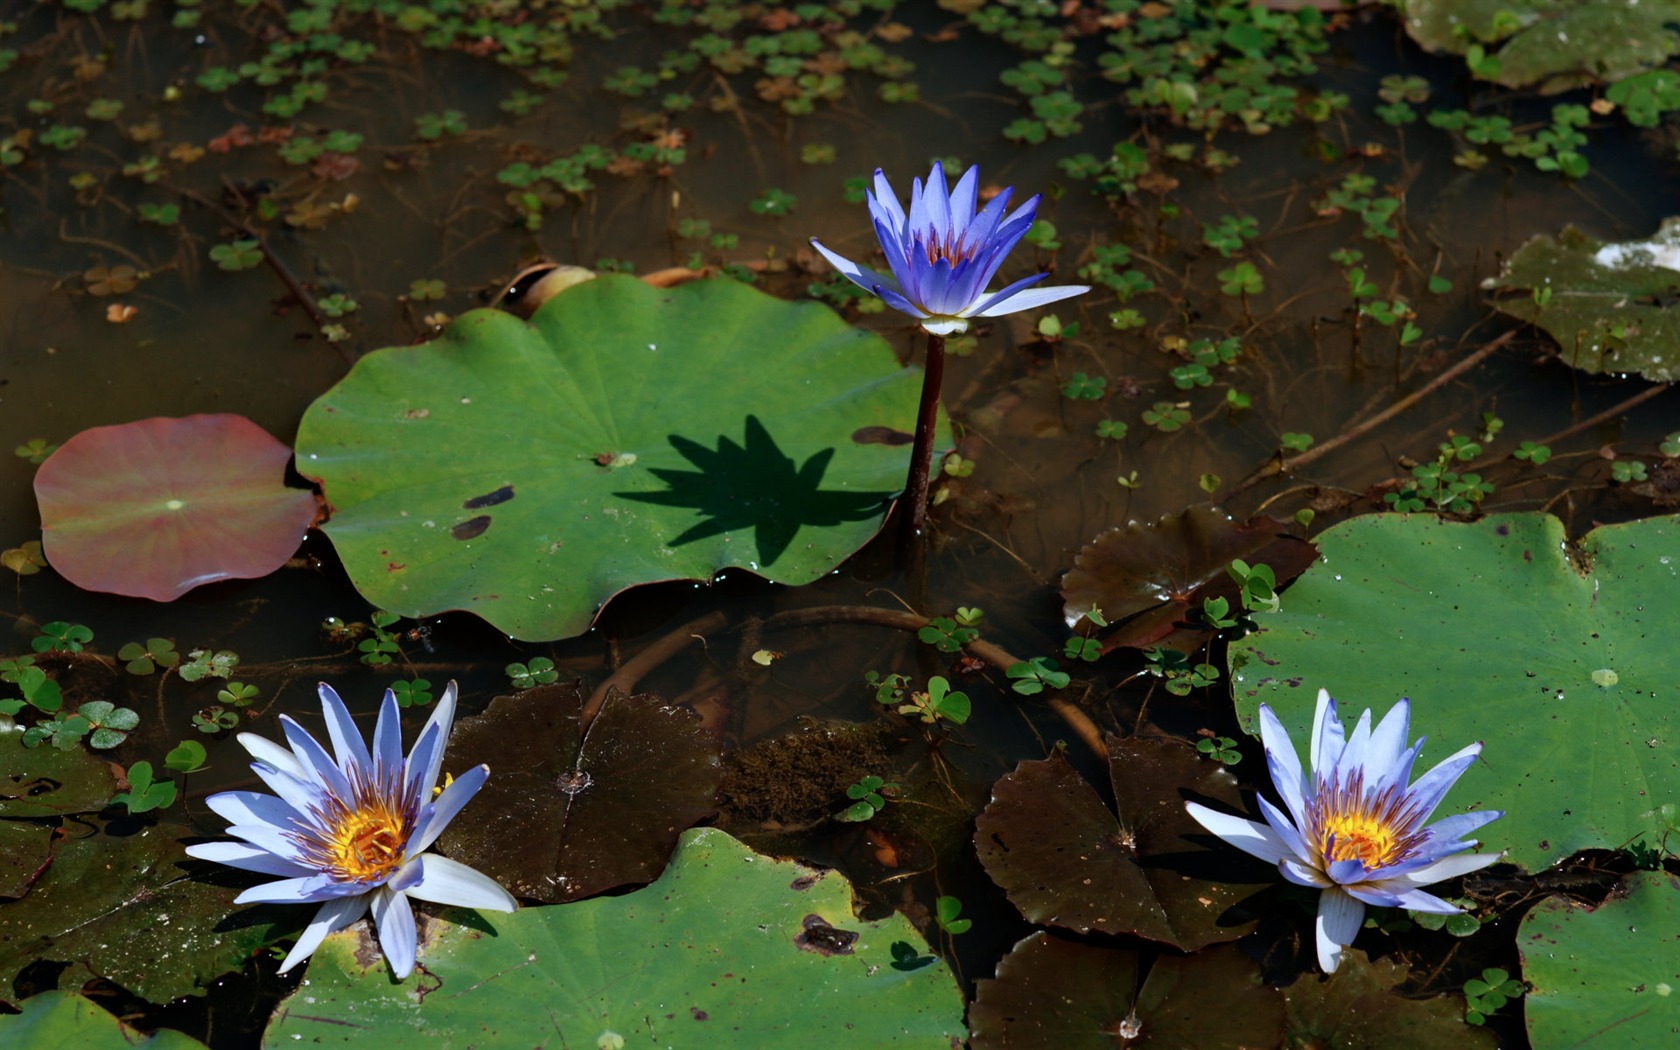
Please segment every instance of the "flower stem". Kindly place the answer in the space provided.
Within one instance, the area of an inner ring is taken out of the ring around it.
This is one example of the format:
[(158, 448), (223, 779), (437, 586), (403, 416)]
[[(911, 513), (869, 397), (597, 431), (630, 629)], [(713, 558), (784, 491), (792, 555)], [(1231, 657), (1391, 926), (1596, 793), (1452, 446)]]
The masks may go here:
[(944, 366), (944, 337), (929, 333), (924, 379), (904, 497), (906, 540), (919, 535), (925, 525), (933, 447), (936, 432), (939, 398)]

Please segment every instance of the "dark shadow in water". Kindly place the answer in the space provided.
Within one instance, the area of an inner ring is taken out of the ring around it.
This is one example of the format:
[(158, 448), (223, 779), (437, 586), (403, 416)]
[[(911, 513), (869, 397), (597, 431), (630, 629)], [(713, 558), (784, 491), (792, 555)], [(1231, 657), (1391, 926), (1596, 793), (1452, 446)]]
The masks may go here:
[(665, 543), (673, 547), (751, 526), (755, 532), (759, 567), (770, 567), (782, 555), (803, 525), (819, 527), (864, 520), (881, 513), (892, 492), (821, 491), (819, 485), (836, 449), (826, 448), (812, 455), (800, 466), (779, 449), (759, 418), (746, 416), (744, 446), (720, 434), (715, 451), (679, 435), (669, 435), (670, 445), (697, 468), (693, 471), (653, 468), (649, 471), (669, 487), (665, 492), (615, 492), (619, 498), (665, 506), (694, 508), (704, 519)]

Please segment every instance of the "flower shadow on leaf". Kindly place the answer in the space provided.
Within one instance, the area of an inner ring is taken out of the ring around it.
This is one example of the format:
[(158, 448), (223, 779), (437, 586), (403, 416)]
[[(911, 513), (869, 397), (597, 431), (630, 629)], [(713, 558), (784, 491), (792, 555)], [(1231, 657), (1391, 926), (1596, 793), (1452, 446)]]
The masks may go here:
[(672, 547), (752, 527), (761, 567), (773, 565), (787, 549), (803, 525), (822, 527), (867, 519), (882, 512), (891, 492), (820, 491), (819, 485), (836, 451), (831, 447), (815, 452), (801, 465), (782, 451), (757, 416), (746, 416), (743, 445), (720, 433), (715, 451), (680, 435), (669, 435), (669, 442), (697, 471), (651, 468), (650, 472), (670, 488), (662, 492), (617, 492), (616, 497), (665, 506), (692, 507), (703, 519), (666, 542)]

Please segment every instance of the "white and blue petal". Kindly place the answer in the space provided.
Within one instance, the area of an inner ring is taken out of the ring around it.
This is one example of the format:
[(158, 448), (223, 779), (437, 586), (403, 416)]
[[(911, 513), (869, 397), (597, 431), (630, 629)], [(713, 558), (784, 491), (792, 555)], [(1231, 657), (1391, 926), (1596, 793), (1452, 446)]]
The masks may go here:
[(1289, 845), (1272, 827), (1239, 817), (1222, 813), (1194, 802), (1187, 802), (1186, 807), (1189, 815), (1210, 832), (1229, 844), (1270, 863), (1276, 863), (1294, 854)]
[(318, 695), (321, 700), (328, 734), (341, 770), (348, 775), (355, 770), (371, 768), (371, 757), (366, 744), (341, 698), (331, 686), (324, 682), (318, 684)]
[(352, 924), (364, 914), (368, 906), (367, 895), (330, 900), (322, 906), (281, 964), (278, 972), (284, 974), (299, 962), (305, 960), (316, 950), (327, 935)]
[(276, 855), (258, 846), (240, 842), (212, 842), (190, 845), (185, 848), (185, 852), (192, 857), (254, 872), (291, 878), (307, 876), (314, 873), (311, 868)]
[(1315, 927), (1315, 940), (1320, 967), (1327, 973), (1333, 973), (1340, 965), (1346, 947), (1352, 944), (1363, 921), (1365, 905), (1338, 887), (1331, 887), (1321, 893)]
[(449, 906), (466, 907), (482, 910), (511, 912), (518, 908), (517, 901), (497, 882), (468, 866), (436, 854), (427, 854), (416, 859), (419, 878), (401, 890), (413, 898)]
[(1269, 705), (1261, 704), (1258, 713), (1263, 747), (1268, 769), (1274, 785), (1298, 828), (1305, 828), (1307, 818), (1304, 793), (1308, 786), (1294, 745), (1288, 733)]
[(399, 980), (407, 978), (413, 972), (418, 948), (418, 937), (411, 906), (405, 894), (384, 886), (372, 893), (371, 909), (382, 951), (391, 965), (394, 976)]
[(435, 802), (423, 806), (408, 843), (408, 854), (412, 857), (430, 847), (448, 824), (473, 797), (487, 780), (490, 767), (481, 764), (466, 771), (442, 790)]

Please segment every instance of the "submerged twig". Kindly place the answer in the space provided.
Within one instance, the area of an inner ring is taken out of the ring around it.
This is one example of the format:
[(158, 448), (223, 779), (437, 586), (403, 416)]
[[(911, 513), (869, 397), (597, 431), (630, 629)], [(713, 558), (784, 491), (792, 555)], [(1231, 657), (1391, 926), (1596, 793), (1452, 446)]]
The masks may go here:
[(1328, 453), (1354, 441), (1403, 412), (1476, 366), (1508, 343), (1517, 332), (1513, 329), (1493, 339), (1474, 352), (1437, 375), (1417, 390), (1345, 431), (1286, 460), (1279, 455), (1224, 494), (1227, 499), (1246, 491), (1265, 479), (1303, 467)]

